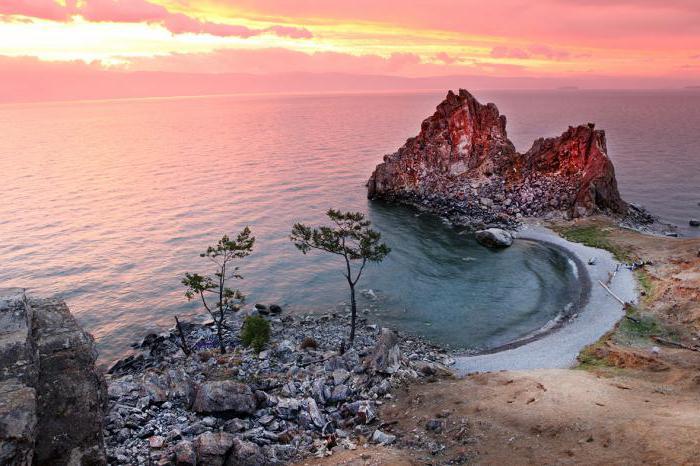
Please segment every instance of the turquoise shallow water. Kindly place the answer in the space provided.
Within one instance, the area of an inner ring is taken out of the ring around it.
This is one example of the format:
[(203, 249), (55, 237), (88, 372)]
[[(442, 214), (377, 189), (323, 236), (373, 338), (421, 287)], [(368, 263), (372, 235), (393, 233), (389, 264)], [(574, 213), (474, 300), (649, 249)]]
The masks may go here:
[[(360, 287), (377, 291), (377, 301), (361, 300), (361, 309), (368, 308), (382, 321), (465, 349), (497, 346), (543, 326), (571, 301), (573, 279), (567, 259), (547, 247), (523, 241), (505, 251), (493, 252), (477, 246), (472, 237), (443, 224), (438, 218), (366, 201), (364, 184), (376, 162), (414, 133), (441, 98), (441, 94), (397, 94), (393, 95), (226, 97), (61, 103), (1, 106), (0, 172), (3, 182), (0, 209), (0, 286), (23, 286), (42, 294), (62, 294), (83, 324), (96, 335), (103, 359), (116, 358), (149, 327), (171, 325), (173, 315), (197, 313), (200, 307), (184, 300), (180, 279), (185, 271), (206, 271), (207, 264), (197, 255), (220, 236), (250, 225), (258, 239), (254, 255), (241, 264), (244, 278), (239, 284), (251, 302), (277, 302), (292, 310), (326, 311), (349, 299), (336, 258), (317, 255), (302, 256), (286, 238), (295, 221), (319, 222), (328, 207), (365, 211), (394, 250), (385, 263), (370, 268)], [(650, 156), (611, 152), (618, 168), (623, 195), (634, 200), (653, 198), (656, 211), (675, 219), (689, 214), (696, 187), (696, 164), (682, 152), (686, 146), (674, 141), (679, 150), (673, 154), (656, 151)], [(581, 118), (568, 119), (571, 98), (505, 93), (490, 96), (508, 116), (511, 133), (520, 150), (531, 133), (546, 135), (561, 132), (567, 124), (593, 119), (584, 98)], [(658, 161), (663, 157), (677, 157), (687, 176), (673, 181), (688, 183), (680, 194), (660, 189), (650, 195), (648, 157), (660, 170), (676, 170)], [(642, 135), (615, 128), (608, 131), (611, 148), (620, 149), (622, 142)], [(567, 110), (561, 118), (551, 109), (564, 102)], [(544, 102), (538, 114), (531, 102)], [(604, 103), (608, 97), (593, 96)]]

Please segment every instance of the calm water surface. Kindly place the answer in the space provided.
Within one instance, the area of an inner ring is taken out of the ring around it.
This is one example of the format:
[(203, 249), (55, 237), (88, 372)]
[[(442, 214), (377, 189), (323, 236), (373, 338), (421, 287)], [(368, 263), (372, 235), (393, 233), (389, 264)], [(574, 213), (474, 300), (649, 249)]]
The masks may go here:
[[(0, 172), (3, 181), (0, 208), (0, 287), (21, 286), (42, 294), (60, 293), (97, 339), (104, 359), (117, 357), (148, 328), (171, 325), (173, 315), (199, 312), (196, 303), (186, 303), (179, 280), (186, 271), (207, 272), (207, 264), (197, 255), (222, 235), (250, 225), (258, 239), (254, 255), (241, 264), (245, 279), (238, 284), (249, 296), (249, 302), (278, 302), (290, 309), (327, 311), (348, 298), (336, 258), (299, 254), (286, 238), (295, 221), (319, 222), (328, 207), (366, 211), (394, 250), (384, 264), (370, 268), (361, 287), (376, 289), (378, 301), (360, 303), (386, 322), (462, 348), (483, 348), (501, 344), (543, 326), (570, 302), (573, 279), (567, 259), (543, 246), (523, 241), (499, 253), (478, 247), (473, 239), (431, 217), (366, 201), (364, 183), (375, 164), (417, 132), (421, 120), (433, 111), (443, 94), (397, 94), (393, 95), (224, 97), (61, 103), (0, 106)], [(495, 102), (509, 118), (509, 134), (519, 150), (527, 149), (535, 137), (560, 134), (568, 124), (594, 121), (607, 130), (610, 156), (614, 159), (624, 198), (643, 203), (670, 221), (685, 224), (690, 216), (699, 216), (700, 93), (490, 92), (476, 95)]]

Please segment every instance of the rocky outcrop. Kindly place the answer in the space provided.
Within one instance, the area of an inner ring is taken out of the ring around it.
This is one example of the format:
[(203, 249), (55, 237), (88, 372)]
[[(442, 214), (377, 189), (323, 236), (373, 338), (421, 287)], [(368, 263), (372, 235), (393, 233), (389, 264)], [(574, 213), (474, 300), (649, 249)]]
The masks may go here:
[(384, 162), (378, 165), (368, 181), (368, 197), (400, 201), (428, 208), (465, 225), (514, 225), (521, 217), (555, 215), (571, 218), (585, 216), (600, 212), (624, 214), (628, 205), (621, 199), (617, 186), (613, 165), (607, 155), (605, 133), (590, 124), (569, 128), (559, 137), (536, 140), (530, 150), (523, 154), (517, 152), (506, 134), (506, 119), (492, 102), (484, 106), (465, 90), (460, 90), (458, 95), (450, 91), (432, 116), (423, 121), (420, 132), (396, 152), (385, 156)]
[(94, 366), (96, 355), (93, 338), (79, 327), (63, 301), (55, 299), (28, 299), (22, 290), (1, 290), (0, 295), (0, 464), (19, 465), (41, 464), (62, 465), (97, 465), (106, 464), (103, 440), (103, 418), (106, 405), (106, 391), (104, 379)]

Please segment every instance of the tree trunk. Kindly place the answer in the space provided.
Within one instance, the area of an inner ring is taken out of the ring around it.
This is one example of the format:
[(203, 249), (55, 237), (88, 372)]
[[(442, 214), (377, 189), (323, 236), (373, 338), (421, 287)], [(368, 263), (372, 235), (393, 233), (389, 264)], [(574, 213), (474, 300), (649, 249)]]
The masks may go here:
[(220, 313), (220, 317), (218, 321), (216, 321), (217, 331), (220, 347), (221, 354), (225, 354), (226, 350), (223, 337), (224, 315), (223, 307), (221, 307)]
[(183, 330), (179, 320), (177, 316), (175, 316), (176, 325), (177, 327), (181, 342), (180, 346), (183, 352), (188, 357), (191, 353), (191, 351), (188, 344)]
[(349, 347), (353, 346), (355, 336), (356, 324), (356, 318), (357, 310), (355, 294), (355, 288), (353, 284), (350, 284), (351, 296), (351, 330), (349, 340)]

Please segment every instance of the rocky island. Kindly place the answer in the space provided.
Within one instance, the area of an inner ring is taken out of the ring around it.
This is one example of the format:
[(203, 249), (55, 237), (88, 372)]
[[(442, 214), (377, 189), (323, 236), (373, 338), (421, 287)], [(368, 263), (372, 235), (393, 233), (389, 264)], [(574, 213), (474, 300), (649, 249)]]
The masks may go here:
[(367, 184), (369, 198), (402, 202), (440, 214), (455, 223), (480, 229), (488, 226), (515, 227), (526, 217), (571, 219), (589, 216), (598, 213), (614, 215), (631, 223), (650, 225), (655, 220), (641, 208), (627, 204), (620, 196), (613, 165), (607, 153), (605, 131), (596, 129), (593, 123), (568, 128), (560, 137), (537, 139), (525, 154), (518, 153), (506, 133), (506, 118), (493, 103), (483, 105), (468, 91), (462, 89), (456, 94), (450, 91), (431, 116), (424, 120), (418, 135), (410, 139), (394, 153), (384, 156), (384, 161), (376, 167)]

